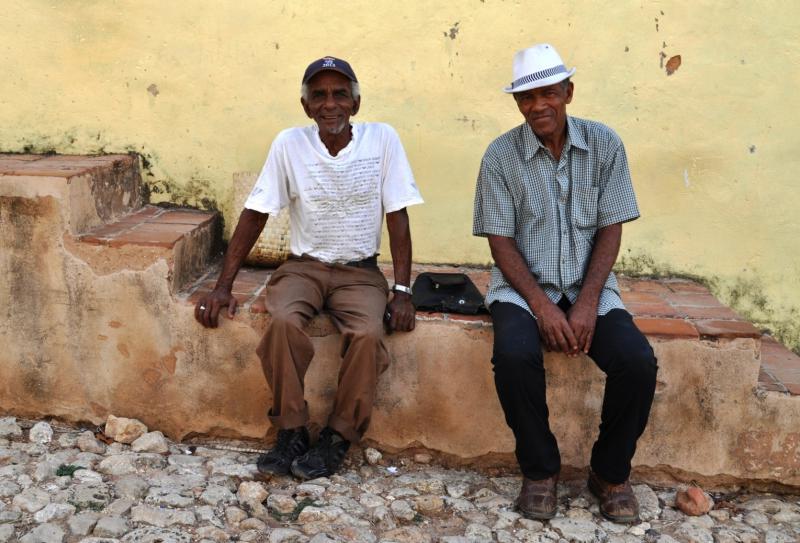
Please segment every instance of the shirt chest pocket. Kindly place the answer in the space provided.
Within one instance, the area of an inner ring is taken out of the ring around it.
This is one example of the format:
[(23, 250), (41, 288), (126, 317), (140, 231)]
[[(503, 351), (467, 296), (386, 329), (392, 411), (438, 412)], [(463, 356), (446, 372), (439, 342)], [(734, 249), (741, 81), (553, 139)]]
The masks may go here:
[(597, 225), (599, 188), (594, 186), (583, 186), (579, 185), (572, 188), (572, 203), (571, 208), (573, 225), (580, 229), (595, 229)]

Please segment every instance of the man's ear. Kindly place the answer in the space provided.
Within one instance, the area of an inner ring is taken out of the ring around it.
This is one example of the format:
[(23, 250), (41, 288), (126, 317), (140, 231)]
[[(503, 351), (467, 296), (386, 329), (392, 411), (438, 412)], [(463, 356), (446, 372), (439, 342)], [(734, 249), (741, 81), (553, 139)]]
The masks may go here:
[(306, 114), (309, 118), (313, 118), (309, 109), (308, 105), (305, 100), (302, 97), (300, 98), (301, 104)]
[(566, 96), (565, 103), (567, 104), (571, 103), (573, 97), (574, 89), (574, 82), (570, 81), (567, 87), (566, 92)]
[(354, 105), (352, 114), (350, 115), (354, 116), (357, 114), (360, 108), (361, 98), (360, 94), (354, 101)]

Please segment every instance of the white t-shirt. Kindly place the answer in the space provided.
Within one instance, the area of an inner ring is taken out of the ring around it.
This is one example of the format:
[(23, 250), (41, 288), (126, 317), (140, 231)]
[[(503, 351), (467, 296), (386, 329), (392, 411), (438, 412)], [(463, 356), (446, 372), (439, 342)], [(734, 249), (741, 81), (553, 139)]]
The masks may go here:
[(295, 255), (306, 254), (327, 263), (340, 263), (367, 258), (377, 253), (380, 245), (381, 229), (384, 214), (423, 202), (398, 135), (391, 126), (381, 123), (352, 124), (352, 140), (333, 158), (322, 142), (316, 125), (292, 128), (282, 131), (274, 140), (263, 168), (252, 191), (245, 203), (245, 208), (272, 215), (288, 205), (290, 214), (290, 250)]

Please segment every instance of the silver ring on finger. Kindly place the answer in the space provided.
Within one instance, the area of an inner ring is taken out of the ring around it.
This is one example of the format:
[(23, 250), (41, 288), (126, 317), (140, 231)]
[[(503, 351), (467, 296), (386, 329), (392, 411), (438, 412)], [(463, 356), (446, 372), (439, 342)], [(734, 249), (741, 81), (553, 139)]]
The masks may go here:
[(203, 305), (200, 305), (199, 309), (202, 311), (205, 311), (206, 309), (207, 308)]

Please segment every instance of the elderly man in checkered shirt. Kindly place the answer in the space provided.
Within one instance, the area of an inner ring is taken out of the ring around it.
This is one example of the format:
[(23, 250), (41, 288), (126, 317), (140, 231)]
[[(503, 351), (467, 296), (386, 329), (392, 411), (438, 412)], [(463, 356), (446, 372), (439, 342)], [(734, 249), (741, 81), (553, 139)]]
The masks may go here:
[(492, 360), (498, 396), (516, 440), (516, 453), (524, 479), (517, 506), (528, 517), (547, 520), (555, 515), (560, 457), (557, 442), (549, 427), (542, 348), (571, 355), (587, 353), (607, 376), (599, 436), (592, 449), (588, 487), (599, 498), (601, 514), (615, 522), (636, 522), (639, 508), (628, 481), (636, 443), (646, 425), (654, 393), (657, 365), (653, 350), (624, 307), (612, 269), (620, 247), (622, 224), (639, 216), (623, 145), (617, 134), (600, 123), (567, 116), (566, 107), (573, 98), (574, 84), (569, 80), (576, 69), (567, 70), (553, 46), (542, 44), (517, 52), (514, 61), (514, 81), (504, 92), (511, 93), (526, 122), (492, 141), (483, 158), (476, 188), (473, 235), (487, 237), (495, 263), (486, 303), (492, 313), (495, 335)]

